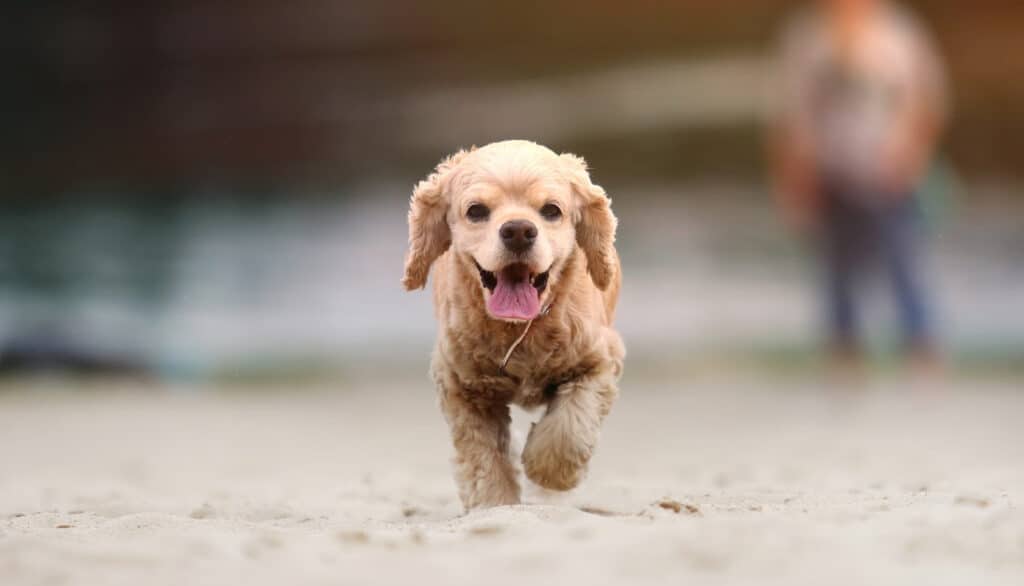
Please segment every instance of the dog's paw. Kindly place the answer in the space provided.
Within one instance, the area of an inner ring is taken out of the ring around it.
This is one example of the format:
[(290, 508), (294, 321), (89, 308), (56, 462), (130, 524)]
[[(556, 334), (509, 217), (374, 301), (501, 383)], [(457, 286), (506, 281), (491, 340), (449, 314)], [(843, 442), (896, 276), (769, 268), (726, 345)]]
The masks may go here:
[(520, 488), (517, 471), (511, 460), (505, 457), (494, 458), (491, 454), (481, 454), (479, 458), (472, 460), (456, 457), (455, 462), (456, 481), (459, 488), (460, 498), (466, 510), (480, 509), (506, 505), (520, 504)]
[(574, 488), (581, 482), (586, 473), (588, 463), (593, 451), (593, 445), (564, 426), (560, 418), (547, 416), (533, 426), (529, 434), (522, 456), (522, 462), (526, 476), (533, 482), (546, 489), (564, 491)]
[(508, 487), (480, 487), (477, 489), (461, 495), (464, 506), (467, 511), (507, 505), (516, 505), (521, 503), (518, 488)]

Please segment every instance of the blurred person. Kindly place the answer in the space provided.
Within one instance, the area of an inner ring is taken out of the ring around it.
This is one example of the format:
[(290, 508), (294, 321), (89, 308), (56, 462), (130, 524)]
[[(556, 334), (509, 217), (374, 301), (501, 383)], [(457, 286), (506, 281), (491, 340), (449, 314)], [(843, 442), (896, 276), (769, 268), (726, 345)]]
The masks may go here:
[(938, 354), (927, 288), (923, 285), (921, 260), (924, 244), (917, 193), (929, 166), (946, 116), (946, 85), (942, 64), (926, 32), (907, 10), (884, 0), (821, 0), (788, 23), (783, 35), (780, 108), (772, 139), (772, 160), (776, 192), (786, 220), (802, 233), (811, 235), (822, 260), (831, 354), (841, 365), (856, 366), (863, 360), (854, 291), (869, 264), (880, 264), (892, 286), (901, 322), (907, 356), (916, 366), (938, 366)]

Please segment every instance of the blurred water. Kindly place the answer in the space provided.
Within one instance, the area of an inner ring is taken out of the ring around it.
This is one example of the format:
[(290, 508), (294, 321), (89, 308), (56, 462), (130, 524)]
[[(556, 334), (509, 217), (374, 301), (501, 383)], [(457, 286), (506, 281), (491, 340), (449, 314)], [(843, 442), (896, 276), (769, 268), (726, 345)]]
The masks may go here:
[[(365, 360), (425, 363), (435, 328), (428, 292), (404, 293), (399, 284), (406, 237), (407, 184), (362, 184), (340, 194), (234, 195), (211, 189), (180, 198), (147, 200), (89, 197), (21, 206), (11, 204), (0, 218), (0, 342), (6, 348), (52, 346), (116, 357), (170, 374), (197, 375), (235, 369), (272, 369), (294, 364), (343, 365)], [(656, 188), (611, 189), (621, 223), (619, 242), (626, 278), (617, 320), (634, 360), (750, 348), (809, 348), (817, 338), (818, 314), (814, 267), (805, 249), (779, 225), (765, 195), (746, 185), (690, 184)], [(1024, 347), (1024, 313), (1018, 310), (1024, 295), (1024, 235), (1020, 212), (994, 196), (977, 198), (936, 233), (932, 274), (948, 346), (962, 353)], [(879, 288), (867, 313), (874, 337), (884, 339), (896, 333), (885, 291)]]

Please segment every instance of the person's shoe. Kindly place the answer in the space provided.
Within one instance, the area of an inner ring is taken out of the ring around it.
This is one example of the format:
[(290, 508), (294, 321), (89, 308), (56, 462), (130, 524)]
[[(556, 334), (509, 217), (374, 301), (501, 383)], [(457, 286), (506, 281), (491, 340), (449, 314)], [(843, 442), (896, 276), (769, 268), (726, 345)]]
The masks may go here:
[(863, 387), (866, 382), (866, 366), (863, 352), (858, 343), (847, 340), (842, 340), (834, 343), (830, 346), (828, 353), (828, 364), (829, 378), (839, 385), (845, 387)]
[(906, 348), (904, 358), (906, 369), (915, 389), (919, 389), (923, 391), (931, 391), (937, 389), (945, 378), (946, 365), (941, 353), (932, 342), (925, 340), (917, 340), (909, 343)]

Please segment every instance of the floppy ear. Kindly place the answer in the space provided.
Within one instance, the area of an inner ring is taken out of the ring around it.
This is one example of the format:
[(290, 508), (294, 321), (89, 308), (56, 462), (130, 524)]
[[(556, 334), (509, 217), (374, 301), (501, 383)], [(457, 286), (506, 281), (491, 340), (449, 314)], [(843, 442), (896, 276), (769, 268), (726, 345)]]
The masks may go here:
[(419, 289), (425, 287), (430, 267), (437, 258), (447, 250), (451, 242), (451, 232), (446, 219), (449, 206), (448, 188), (453, 170), (470, 151), (461, 150), (440, 162), (434, 172), (415, 186), (411, 198), (408, 216), (409, 234), (409, 247), (405, 261), (404, 276), (402, 282), (406, 290)]
[(572, 154), (562, 154), (561, 157), (567, 168), (569, 180), (578, 202), (578, 215), (576, 219), (576, 240), (587, 259), (588, 270), (595, 285), (602, 290), (606, 289), (613, 279), (617, 270), (617, 256), (614, 245), (617, 220), (610, 208), (611, 201), (602, 187), (593, 184), (589, 176), (586, 163), (582, 158)]

